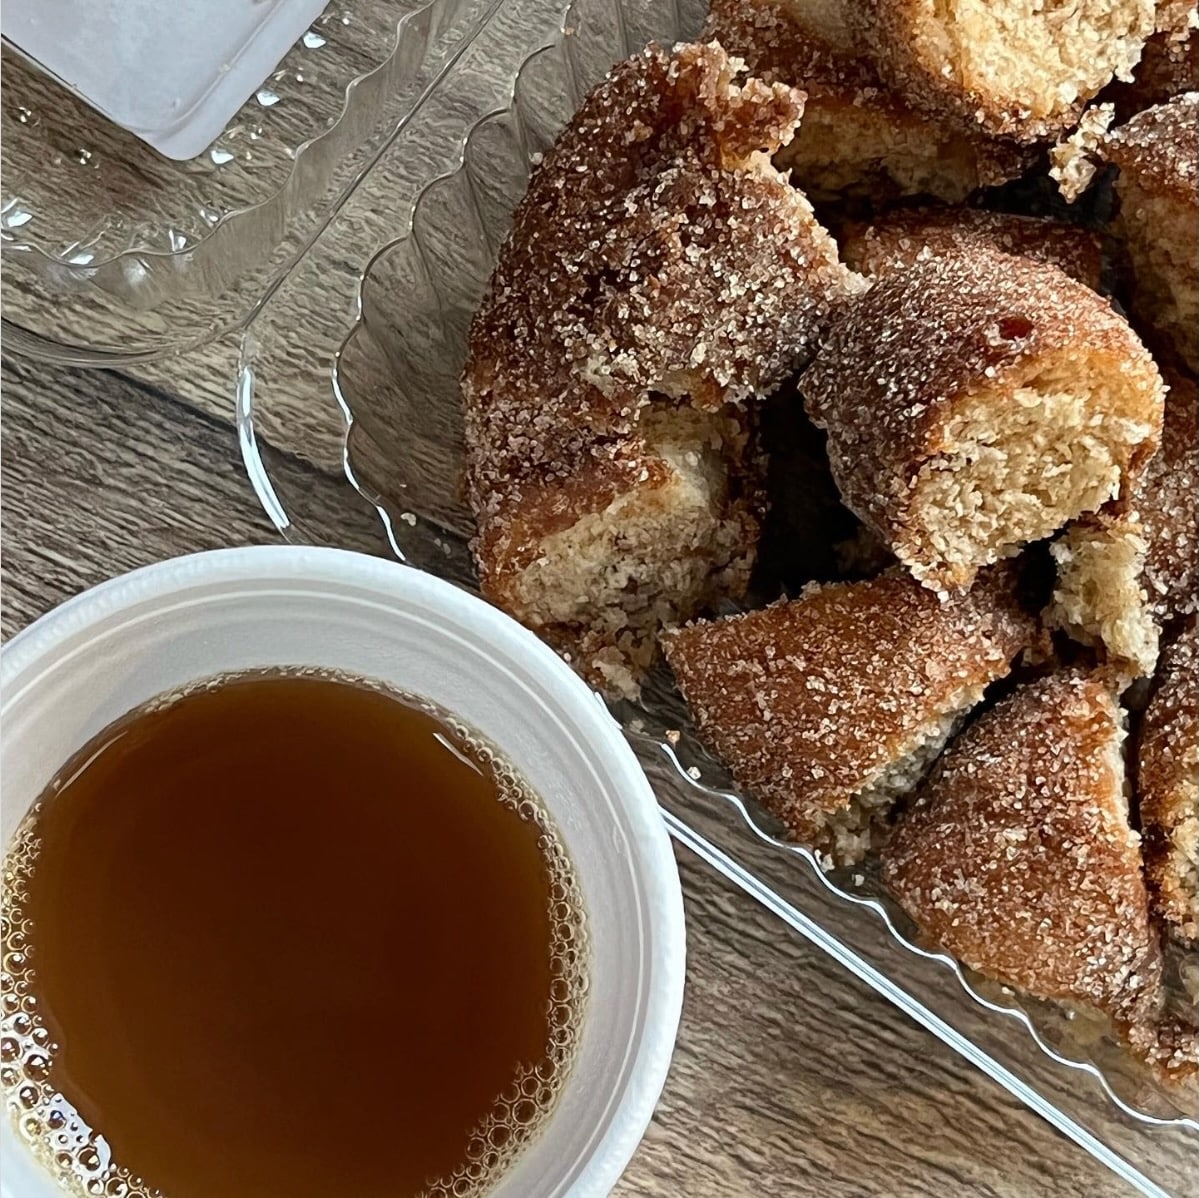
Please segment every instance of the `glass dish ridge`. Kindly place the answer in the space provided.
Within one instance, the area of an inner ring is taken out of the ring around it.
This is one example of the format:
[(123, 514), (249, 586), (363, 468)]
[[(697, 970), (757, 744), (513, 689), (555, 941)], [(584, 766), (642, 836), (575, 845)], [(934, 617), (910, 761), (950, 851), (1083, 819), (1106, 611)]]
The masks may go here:
[[(0, 217), (0, 235), (5, 253), (19, 252), (37, 255), (58, 269), (89, 277), (126, 255), (150, 256), (169, 258), (197, 252), (205, 242), (224, 235), (225, 227), (256, 211), (265, 210), (274, 218), (286, 213), (297, 198), (298, 180), (309, 166), (305, 158), (319, 150), (332, 165), (354, 146), (347, 143), (347, 118), (361, 102), (360, 95), (375, 77), (386, 73), (396, 60), (406, 33), (420, 33), (422, 24), (429, 26), (426, 36), (435, 37), (438, 19), (454, 0), (424, 0), (417, 6), (395, 17), (390, 35), (379, 61), (347, 80), (342, 89), (340, 111), (329, 126), (312, 134), (286, 150), (292, 161), (280, 186), (272, 194), (221, 213), (199, 238), (182, 247), (170, 247), (168, 229), (148, 231), (144, 221), (134, 227), (127, 242), (118, 248), (110, 247), (83, 262), (78, 252), (88, 244), (82, 237), (57, 249)], [(5, 188), (3, 205), (6, 212), (16, 200)]]
[[(151, 156), (154, 176), (139, 210), (89, 212), (74, 228), (43, 233), (35, 212), (46, 207), (45, 193), (35, 202), (20, 194), (29, 172), (12, 170), (0, 202), (0, 252), (49, 295), (70, 306), (72, 297), (104, 297), (104, 322), (128, 312), (127, 349), (41, 332), (16, 302), (4, 320), (5, 334), (15, 352), (78, 364), (122, 364), (187, 349), (243, 324), (334, 216), (348, 196), (503, 5), (505, 0), (410, 0), (406, 12), (383, 0), (345, 0), (331, 7), (297, 43), (255, 95), (250, 97), (205, 154), (190, 162), (169, 163), (139, 144), (133, 151)], [(242, 200), (225, 194), (214, 208), (199, 200), (203, 188), (189, 178), (198, 162), (238, 165), (244, 177), (234, 189), (253, 193)], [(81, 164), (89, 158), (88, 129), (57, 126), (50, 129), (45, 154), (77, 137)], [(253, 127), (253, 119), (283, 111), (291, 102), (298, 140), (289, 142), (287, 128)], [(110, 151), (132, 136), (89, 113)], [(147, 334), (134, 322), (156, 309), (165, 312), (166, 333)], [(326, 45), (336, 51), (322, 75), (294, 56), (319, 54)], [(329, 22), (355, 23), (355, 41), (337, 49)], [(334, 112), (322, 121), (310, 111), (314, 86)], [(224, 146), (247, 146), (246, 139), (232, 140), (247, 127), (257, 150), (246, 149), (246, 164)], [(22, 111), (21, 95), (5, 95), (5, 125)], [(74, 192), (93, 201), (83, 175), (70, 174)], [(248, 165), (255, 151), (267, 165)], [(180, 307), (185, 311), (178, 330), (173, 326)]]
[[(513, 83), (510, 102), (475, 121), (459, 146), (458, 166), (422, 187), (405, 233), (376, 250), (360, 274), (353, 322), (333, 360), (331, 384), (344, 427), (340, 458), (347, 480), (376, 513), (392, 552), (401, 560), (474, 588), (469, 546), (470, 520), (445, 473), (433, 480), (379, 450), (391, 430), (402, 444), (422, 434), (409, 426), (428, 412), (413, 400), (459, 401), (458, 387), (466, 330), (535, 157), (546, 149), (588, 89), (615, 61), (651, 40), (675, 41), (699, 27), (678, 4), (655, 14), (631, 0), (574, 0), (557, 35), (526, 57)], [(775, 823), (758, 805), (730, 788), (724, 769), (703, 751), (689, 730), (678, 696), (662, 693), (665, 670), (652, 679), (646, 706), (617, 705), (613, 710), (655, 781), (668, 825), (676, 838), (1001, 1084), (1145, 1194), (1167, 1193), (1127, 1158), (1131, 1154), (1068, 1113), (1064, 1095), (1090, 1092), (1136, 1132), (1137, 1152), (1154, 1153), (1154, 1132), (1192, 1134), (1198, 1123), (1128, 1072), (1128, 1058), (1111, 1045), (1088, 1049), (1073, 1039), (1075, 1019), (1058, 1007), (1029, 1001), (974, 975), (949, 956), (920, 945), (907, 918), (864, 872), (861, 887), (849, 871), (825, 872), (809, 850), (779, 838)], [(731, 817), (752, 842), (789, 866), (787, 885), (831, 901), (881, 932), (926, 978), (936, 971), (944, 990), (957, 992), (979, 1014), (958, 1022), (978, 1026), (982, 1017), (1006, 1052), (1016, 1026), (1033, 1053), (1014, 1048), (1023, 1068), (1033, 1056), (1035, 1085), (941, 1017), (927, 999), (914, 996), (799, 906), (700, 830), (699, 807), (706, 804)], [(256, 441), (253, 386), (239, 393), (239, 426), (248, 472), (266, 510), (285, 536), (303, 535), (277, 495)], [(363, 362), (380, 366), (371, 381), (388, 378), (381, 390), (365, 391)]]

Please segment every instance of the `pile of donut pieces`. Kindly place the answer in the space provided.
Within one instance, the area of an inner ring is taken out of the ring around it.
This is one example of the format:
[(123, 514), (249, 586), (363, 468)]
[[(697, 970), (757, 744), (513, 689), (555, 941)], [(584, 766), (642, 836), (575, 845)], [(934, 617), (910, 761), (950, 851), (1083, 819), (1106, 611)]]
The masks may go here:
[[(715, 0), (705, 43), (648, 50), (613, 68), (535, 169), (471, 331), (464, 382), (470, 498), (481, 589), (614, 695), (636, 696), (642, 676), (664, 653), (703, 738), (743, 787), (831, 867), (878, 857), (884, 882), (926, 936), (978, 971), (1036, 996), (1097, 1009), (1169, 1077), (1195, 1075), (1196, 1029), (1164, 1015), (1164, 951), (1194, 951), (1197, 934), (1197, 112), (1194, 4), (1083, 0), (1068, 9), (1021, 0), (935, 5), (909, 0)], [(1107, 108), (1088, 147), (1100, 188), (1115, 182), (1117, 217), (1104, 227), (999, 211), (1005, 193), (978, 189), (1047, 169), (1046, 148), (1095, 115), (1097, 97)], [(806, 584), (757, 609), (713, 619), (720, 607), (746, 607), (769, 504)], [(825, 450), (793, 469), (763, 418), (768, 405)], [(817, 566), (805, 553), (827, 530), (851, 522), (854, 571)]]

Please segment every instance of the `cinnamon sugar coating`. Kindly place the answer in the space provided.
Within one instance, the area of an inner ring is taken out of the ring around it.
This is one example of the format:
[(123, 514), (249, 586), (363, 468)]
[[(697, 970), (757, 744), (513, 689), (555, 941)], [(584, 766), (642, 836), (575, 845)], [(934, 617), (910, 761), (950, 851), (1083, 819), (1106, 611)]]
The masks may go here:
[(1192, 619), (1180, 636), (1163, 651), (1155, 691), (1143, 718), (1137, 764), (1137, 788), (1145, 845), (1146, 874), (1157, 914), (1192, 941), (1198, 937), (1197, 889), (1198, 789), (1200, 718), (1198, 711), (1198, 660), (1196, 620)]
[(1163, 374), (1169, 386), (1165, 408), (1161, 449), (1138, 478), (1130, 497), (1130, 507), (1138, 512), (1147, 542), (1145, 581), (1151, 610), (1161, 623), (1197, 612), (1200, 584), (1200, 549), (1196, 533), (1200, 518), (1200, 399), (1197, 381), (1168, 370)]
[(834, 305), (864, 288), (866, 283), (839, 263), (834, 241), (817, 222), (805, 197), (770, 165), (769, 155), (791, 136), (803, 108), (802, 92), (739, 76), (740, 66), (717, 44), (649, 49), (619, 65), (591, 93), (533, 175), (471, 330), (464, 379), (468, 495), (477, 519), (476, 555), (484, 594), (572, 655), (588, 676), (624, 694), (636, 693), (637, 675), (653, 659), (655, 633), (662, 622), (688, 618), (719, 598), (742, 596), (753, 560), (758, 529), (758, 463), (751, 428), (754, 402), (808, 359)]
[(1135, 176), (1144, 191), (1195, 203), (1198, 177), (1197, 122), (1197, 95), (1193, 93), (1174, 97), (1169, 101), (1139, 113), (1125, 124), (1111, 131), (1104, 143), (1107, 159)]
[(1057, 266), (1069, 276), (1095, 290), (1100, 290), (1103, 257), (1102, 238), (1093, 230), (1063, 222), (969, 207), (898, 209), (869, 226), (850, 227), (840, 240), (842, 259), (849, 267), (870, 278), (924, 260), (969, 253), (979, 246)]
[(1164, 1083), (1172, 1087), (1195, 1086), (1200, 1052), (1195, 1024), (1185, 1019), (1167, 1018), (1145, 1023), (1119, 1027), (1130, 1049), (1145, 1062)]
[(803, 111), (803, 94), (783, 85), (737, 78), (737, 64), (713, 44), (682, 46), (670, 54), (654, 46), (619, 65), (592, 91), (531, 178), (472, 328), (464, 380), (471, 497), (480, 509), (495, 486), (534, 467), (562, 477), (563, 463), (580, 452), (618, 458), (643, 409), (657, 392), (708, 410), (746, 401), (776, 385), (809, 354), (835, 300), (854, 291), (860, 282), (838, 262), (835, 245), (814, 218), (808, 203), (769, 164), (767, 156), (790, 139)]
[(712, 622), (697, 622), (663, 635), (666, 654), (703, 737), (743, 787), (784, 822), (791, 836), (843, 864), (858, 859), (884, 832), (891, 802), (915, 783), (956, 721), (978, 701), (986, 685), (1008, 673), (1012, 659), (1033, 640), (1035, 623), (1017, 606), (1007, 571), (998, 571), (971, 591), (944, 603), (902, 574), (886, 575), (869, 581), (811, 586), (796, 600)]
[(1168, 386), (1160, 450), (1135, 479), (1126, 495), (1072, 524), (1051, 548), (1059, 571), (1047, 617), (1049, 624), (1102, 651), (1106, 662), (1133, 676), (1149, 676), (1154, 670), (1161, 630), (1167, 623), (1197, 612), (1200, 565), (1197, 528), (1200, 513), (1200, 456), (1197, 443), (1200, 418), (1196, 381), (1169, 370), (1163, 373)]
[(866, 194), (875, 202), (884, 197), (926, 194), (954, 203), (981, 187), (995, 185), (1018, 176), (1032, 161), (1032, 154), (1008, 138), (991, 137), (972, 122), (953, 115), (932, 119), (887, 87), (847, 22), (833, 23), (801, 0), (713, 0), (705, 33), (745, 60), (754, 75), (802, 87), (807, 95), (805, 118), (795, 138), (776, 153), (776, 165), (790, 168), (795, 182), (814, 198), (828, 200), (847, 194)]
[(1133, 477), (1158, 446), (1163, 387), (1155, 364), (1125, 321), (1099, 296), (1054, 267), (980, 246), (886, 274), (866, 295), (847, 307), (800, 383), (811, 418), (827, 431), (831, 465), (845, 503), (886, 540), (903, 563), (927, 585), (940, 590), (968, 584), (979, 566), (1017, 552), (1023, 544), (1043, 538), (1084, 511), (1096, 510)]
[(962, 0), (954, 4), (934, 4), (924, 0), (851, 0), (850, 8), (884, 79), (911, 103), (929, 112), (955, 114), (975, 121), (990, 132), (1030, 142), (1053, 137), (1075, 124), (1085, 104), (1114, 79), (1127, 80), (1155, 26), (1154, 0), (1080, 0), (1068, 6), (1040, 4), (1034, 0)]
[(1120, 167), (1115, 187), (1120, 200), (1118, 225), (1133, 269), (1130, 314), (1165, 359), (1178, 358), (1192, 374), (1198, 373), (1200, 313), (1197, 276), (1200, 272), (1197, 227), (1200, 216), (1198, 125), (1200, 118), (1200, 96), (1191, 91), (1138, 114), (1131, 120), (1108, 134), (1102, 149), (1106, 159)]
[(1121, 1020), (1139, 1024), (1152, 1012), (1160, 989), (1162, 964), (1158, 941), (1150, 923), (1138, 839), (1128, 820), (1121, 749), (1124, 732), (1119, 704), (1106, 683), (1086, 675), (1062, 673), (1023, 686), (973, 723), (948, 749), (909, 811), (900, 819), (882, 855), (884, 882), (925, 935), (977, 971), (1038, 997), (1086, 1004)]

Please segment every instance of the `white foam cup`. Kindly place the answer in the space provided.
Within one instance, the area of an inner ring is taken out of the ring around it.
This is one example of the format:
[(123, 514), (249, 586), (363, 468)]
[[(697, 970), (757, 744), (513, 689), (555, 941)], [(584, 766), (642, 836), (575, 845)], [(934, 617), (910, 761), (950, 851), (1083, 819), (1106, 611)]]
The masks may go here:
[[(577, 1051), (557, 1104), (531, 1143), (494, 1185), (495, 1198), (603, 1195), (613, 1186), (645, 1131), (665, 1079), (680, 1015), (686, 946), (677, 869), (653, 793), (621, 731), (595, 694), (551, 650), (506, 615), (447, 583), (394, 562), (332, 549), (272, 546), (210, 552), (159, 563), (96, 587), (56, 609), (13, 638), (0, 655), (0, 820), (5, 842), (60, 768), (99, 731), (151, 698), (213, 675), (274, 666), (319, 667), (365, 677), (438, 703), (495, 745), (540, 795), (571, 856), (583, 896), (590, 937), (589, 987)], [(60, 1198), (64, 1192), (37, 1161), (7, 1117), (0, 1129), (2, 1198)]]

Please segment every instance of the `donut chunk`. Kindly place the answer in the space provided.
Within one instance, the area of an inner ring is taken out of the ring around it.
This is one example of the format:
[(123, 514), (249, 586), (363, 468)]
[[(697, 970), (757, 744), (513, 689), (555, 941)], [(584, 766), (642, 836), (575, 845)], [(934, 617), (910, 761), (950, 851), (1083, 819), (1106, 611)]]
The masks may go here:
[(718, 593), (741, 594), (757, 527), (740, 481), (755, 469), (747, 405), (797, 368), (810, 353), (832, 305), (865, 285), (838, 262), (835, 243), (816, 221), (807, 200), (771, 166), (768, 155), (791, 136), (802, 110), (801, 92), (736, 76), (736, 66), (716, 44), (649, 49), (616, 67), (590, 95), (533, 175), (470, 333), (464, 379), (468, 495), (478, 522), (476, 553), (484, 593), (532, 628), (556, 630), (559, 647), (587, 654), (598, 646), (637, 645), (633, 665), (662, 618), (687, 618)]
[(852, 6), (861, 16), (862, 28), (883, 78), (910, 103), (930, 111), (950, 113), (978, 121), (985, 130), (1027, 142), (1052, 137), (1075, 124), (1085, 104), (1114, 78), (1128, 80), (1155, 25), (1154, 0), (1081, 0), (1068, 6), (1032, 0), (961, 0), (951, 5), (925, 0), (853, 0)]
[(583, 453), (566, 475), (530, 473), (492, 496), (480, 525), (481, 535), (476, 549), (484, 594), (569, 655), (594, 685), (617, 695), (636, 698), (640, 674), (653, 662), (658, 625), (746, 590), (759, 530), (760, 497), (754, 477), (731, 470), (727, 460), (745, 459), (748, 435), (736, 412), (706, 415), (683, 405), (650, 407), (618, 457), (604, 459)]
[(855, 863), (883, 839), (894, 802), (916, 783), (961, 718), (979, 701), (986, 686), (1009, 672), (1011, 661), (1034, 637), (1034, 623), (1018, 608), (1007, 571), (999, 571), (970, 591), (943, 603), (908, 577), (895, 573), (864, 582), (812, 585), (796, 600), (713, 622), (697, 622), (663, 635), (666, 654), (704, 740), (729, 767), (736, 780), (781, 820), (792, 837), (837, 864)]
[(871, 225), (852, 227), (840, 240), (842, 260), (864, 276), (876, 277), (893, 269), (910, 266), (919, 261), (969, 253), (979, 246), (1055, 265), (1066, 274), (1095, 290), (1100, 290), (1103, 261), (1102, 241), (1094, 231), (1064, 222), (970, 208), (939, 208), (899, 209)]
[(1049, 149), (1049, 175), (1057, 184), (1060, 194), (1068, 204), (1073, 204), (1090, 189), (1096, 177), (1099, 163), (1100, 146), (1115, 117), (1115, 106), (1111, 103), (1100, 103), (1086, 109), (1075, 128)]
[(766, 155), (791, 137), (802, 112), (803, 94), (783, 85), (736, 79), (735, 65), (717, 44), (683, 46), (670, 54), (654, 47), (618, 65), (590, 95), (535, 171), (472, 327), (464, 382), (471, 475), (477, 492), (532, 465), (554, 464), (571, 451), (632, 433), (644, 408), (663, 396), (709, 411), (751, 399), (773, 388), (810, 354), (832, 303), (862, 286), (839, 262), (835, 243), (817, 223), (805, 198), (771, 167)]
[(1200, 88), (1200, 72), (1198, 62), (1200, 11), (1195, 0), (1158, 0), (1156, 7), (1156, 31), (1146, 44), (1130, 84), (1116, 83), (1105, 90), (1104, 98), (1114, 103), (1119, 121), (1125, 121), (1141, 110), (1163, 103), (1177, 95)]
[(980, 247), (887, 274), (842, 315), (800, 382), (810, 416), (827, 431), (831, 466), (846, 504), (877, 532), (917, 578), (938, 591), (967, 584), (980, 566), (1010, 555), (1110, 500), (1156, 450), (1161, 426), (1163, 387), (1156, 366), (1123, 319), (1099, 296), (1055, 267)]
[(1154, 693), (1143, 718), (1137, 765), (1137, 788), (1145, 846), (1146, 874), (1156, 914), (1190, 940), (1197, 940), (1199, 926), (1197, 906), (1198, 850), (1198, 787), (1200, 723), (1197, 707), (1197, 625), (1193, 618), (1179, 638), (1164, 650)]
[(1079, 674), (1063, 673), (1024, 685), (977, 720), (947, 750), (909, 810), (900, 819), (882, 855), (882, 880), (925, 936), (978, 972), (1038, 997), (1088, 1005), (1122, 1021), (1139, 1022), (1150, 1012), (1161, 981), (1161, 955), (1150, 920), (1137, 834), (1130, 826), (1124, 790), (1123, 721), (1117, 699), (1104, 681)]
[(1198, 150), (1198, 94), (1192, 91), (1141, 113), (1109, 134), (1104, 144), (1105, 157), (1120, 168), (1115, 186), (1120, 200), (1119, 227), (1132, 264), (1133, 286), (1129, 304), (1132, 318), (1164, 352), (1177, 355), (1193, 374), (1197, 372), (1200, 311), (1197, 294), (1198, 260), (1197, 224), (1200, 217)]
[(1046, 621), (1085, 644), (1103, 649), (1106, 660), (1139, 677), (1153, 673), (1162, 625), (1196, 612), (1200, 573), (1197, 526), (1200, 515), (1200, 456), (1197, 443), (1199, 416), (1196, 381), (1168, 371), (1164, 373), (1169, 386), (1165, 408), (1161, 449), (1135, 480), (1128, 496), (1071, 525), (1051, 548), (1058, 574)]
[(817, 5), (808, 0), (712, 0), (706, 33), (745, 61), (755, 75), (801, 86), (807, 94), (804, 120), (794, 139), (776, 153), (776, 165), (790, 169), (794, 181), (813, 199), (826, 202), (849, 195), (871, 198), (925, 195), (957, 203), (973, 191), (1018, 177), (1032, 158), (1011, 140), (991, 137), (961, 117), (932, 120), (885, 87), (847, 23), (842, 5)]

